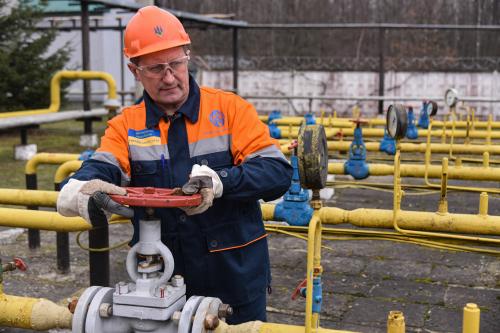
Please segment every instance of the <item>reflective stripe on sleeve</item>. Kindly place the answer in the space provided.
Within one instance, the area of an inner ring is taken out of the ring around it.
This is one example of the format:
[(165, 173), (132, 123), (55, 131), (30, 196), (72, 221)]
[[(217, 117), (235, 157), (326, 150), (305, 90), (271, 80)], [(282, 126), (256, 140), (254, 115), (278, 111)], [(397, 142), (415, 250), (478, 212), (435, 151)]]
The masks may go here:
[(115, 156), (111, 153), (107, 152), (95, 152), (91, 157), (91, 159), (106, 163), (111, 164), (115, 166), (120, 170), (121, 176), (121, 186), (127, 186), (130, 182), (130, 177), (124, 172)]
[(264, 148), (250, 154), (246, 156), (245, 160), (251, 159), (257, 157), (265, 157), (276, 158), (280, 158), (286, 161), (288, 161), (287, 160), (283, 153), (275, 145), (271, 145)]

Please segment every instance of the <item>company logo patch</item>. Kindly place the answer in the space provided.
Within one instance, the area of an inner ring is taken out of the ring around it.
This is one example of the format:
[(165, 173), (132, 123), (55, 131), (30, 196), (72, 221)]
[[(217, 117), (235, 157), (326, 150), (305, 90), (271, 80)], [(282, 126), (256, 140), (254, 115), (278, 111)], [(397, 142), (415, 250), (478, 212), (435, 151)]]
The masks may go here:
[(128, 129), (128, 144), (132, 146), (140, 146), (144, 147), (157, 145), (161, 145), (160, 130), (143, 129), (145, 130), (138, 130)]
[(158, 37), (162, 37), (163, 35), (163, 27), (159, 26), (155, 26), (154, 28), (154, 32)]
[(220, 127), (224, 126), (224, 114), (219, 110), (213, 110), (210, 115), (209, 118), (210, 121), (214, 126), (219, 127)]

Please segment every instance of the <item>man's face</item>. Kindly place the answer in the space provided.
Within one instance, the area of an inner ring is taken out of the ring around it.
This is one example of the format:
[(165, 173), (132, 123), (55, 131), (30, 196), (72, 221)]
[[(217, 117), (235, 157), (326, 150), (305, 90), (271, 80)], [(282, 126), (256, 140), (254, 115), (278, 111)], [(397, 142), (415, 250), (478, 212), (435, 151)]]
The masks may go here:
[[(149, 95), (158, 105), (168, 111), (175, 111), (186, 101), (189, 93), (189, 85), (188, 64), (186, 55), (183, 47), (176, 47), (176, 48), (164, 50), (141, 56), (138, 65), (129, 64), (129, 68), (132, 72), (137, 80), (141, 82)], [(151, 75), (151, 69), (155, 69), (154, 64), (170, 63), (174, 64), (169, 68), (156, 75)]]

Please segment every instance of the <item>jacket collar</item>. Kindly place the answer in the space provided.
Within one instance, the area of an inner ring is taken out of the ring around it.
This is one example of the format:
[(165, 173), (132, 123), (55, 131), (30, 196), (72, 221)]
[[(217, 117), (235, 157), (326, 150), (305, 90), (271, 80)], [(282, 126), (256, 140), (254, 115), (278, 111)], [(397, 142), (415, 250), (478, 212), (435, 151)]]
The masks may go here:
[[(185, 103), (176, 112), (176, 114), (180, 114), (184, 116), (192, 123), (196, 123), (198, 119), (199, 114), (200, 96), (200, 91), (199, 87), (192, 76), (189, 74), (189, 94), (187, 99)], [(145, 90), (143, 96), (144, 101), (146, 109), (146, 128), (153, 128), (157, 127), (161, 118), (165, 116), (165, 114), (156, 104), (151, 98)]]

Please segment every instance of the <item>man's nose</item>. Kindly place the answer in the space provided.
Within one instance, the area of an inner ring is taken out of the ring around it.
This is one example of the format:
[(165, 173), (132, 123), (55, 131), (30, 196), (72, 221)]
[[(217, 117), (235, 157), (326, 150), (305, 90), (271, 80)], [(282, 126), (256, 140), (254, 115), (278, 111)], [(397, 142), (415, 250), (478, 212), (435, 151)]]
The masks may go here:
[(170, 67), (166, 67), (164, 71), (164, 74), (162, 80), (167, 83), (171, 83), (171, 82), (175, 81), (175, 77), (173, 72), (171, 68)]

